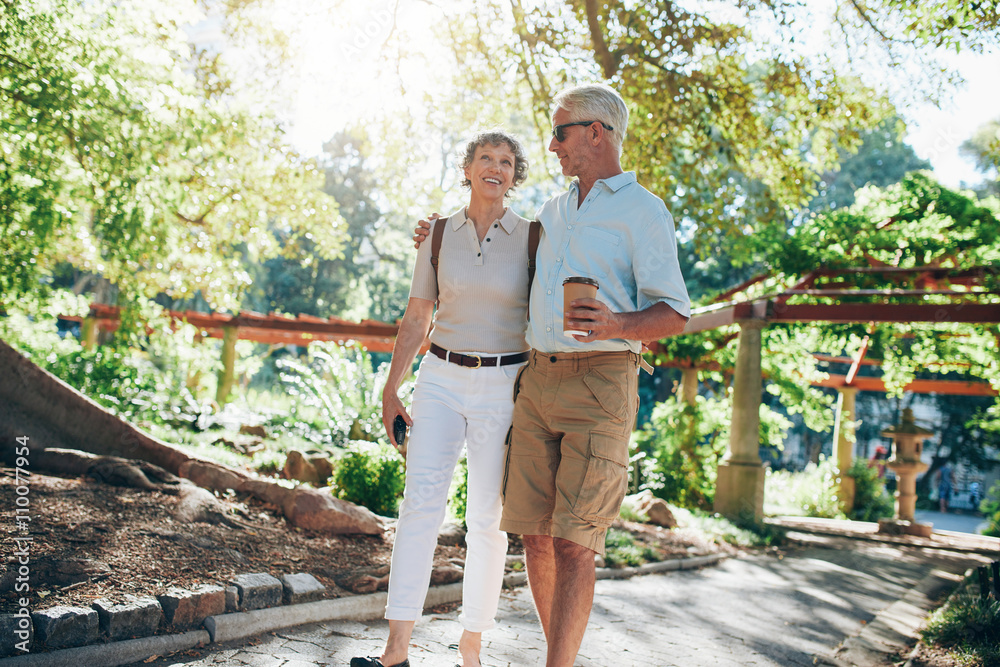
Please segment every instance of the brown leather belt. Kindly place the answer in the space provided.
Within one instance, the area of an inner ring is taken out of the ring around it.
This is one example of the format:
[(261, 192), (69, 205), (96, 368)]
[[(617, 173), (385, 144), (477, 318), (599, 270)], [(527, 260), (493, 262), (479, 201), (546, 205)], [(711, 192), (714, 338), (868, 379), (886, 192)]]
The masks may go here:
[(436, 344), (432, 343), (430, 347), (430, 352), (436, 356), (446, 361), (465, 367), (473, 368), (502, 366), (524, 362), (528, 360), (529, 353), (525, 352), (511, 355), (501, 356), (492, 356), (488, 357), (475, 355), (467, 355), (451, 352), (441, 347)]

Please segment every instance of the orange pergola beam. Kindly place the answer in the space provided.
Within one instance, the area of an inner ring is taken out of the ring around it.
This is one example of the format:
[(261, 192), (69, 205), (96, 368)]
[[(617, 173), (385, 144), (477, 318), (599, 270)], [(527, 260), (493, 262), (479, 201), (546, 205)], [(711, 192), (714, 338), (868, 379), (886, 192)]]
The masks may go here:
[[(914, 393), (934, 393), (950, 395), (985, 396), (997, 396), (998, 392), (988, 383), (949, 380), (917, 379), (905, 386), (903, 390)], [(861, 391), (886, 392), (886, 386), (881, 378), (858, 376), (848, 385), (846, 375), (831, 375), (825, 379), (816, 381), (811, 384), (818, 386), (837, 388), (848, 386), (856, 388)]]

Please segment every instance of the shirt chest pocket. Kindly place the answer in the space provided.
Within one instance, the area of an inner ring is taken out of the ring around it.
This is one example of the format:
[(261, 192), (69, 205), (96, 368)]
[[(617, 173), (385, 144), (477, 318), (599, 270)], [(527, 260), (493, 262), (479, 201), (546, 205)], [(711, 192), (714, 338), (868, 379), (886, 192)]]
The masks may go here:
[(622, 239), (620, 235), (609, 230), (593, 227), (576, 226), (570, 233), (566, 262), (566, 266), (570, 274), (601, 279), (613, 274), (619, 269), (622, 262)]

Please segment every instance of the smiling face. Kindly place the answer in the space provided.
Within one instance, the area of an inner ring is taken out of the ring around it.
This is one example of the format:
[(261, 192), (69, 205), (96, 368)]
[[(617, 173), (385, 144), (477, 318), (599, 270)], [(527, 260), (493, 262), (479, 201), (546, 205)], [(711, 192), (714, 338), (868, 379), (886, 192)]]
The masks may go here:
[[(550, 141), (548, 150), (556, 154), (559, 159), (563, 174), (572, 177), (580, 176), (587, 163), (591, 159), (592, 145), (588, 138), (592, 135), (590, 126), (571, 126), (563, 129), (565, 139), (560, 142), (554, 136)], [(552, 123), (553, 127), (575, 121), (569, 112), (562, 107), (558, 107), (552, 115)]]
[(512, 185), (514, 180), (516, 158), (509, 146), (505, 144), (493, 145), (485, 144), (476, 148), (475, 154), (470, 164), (464, 170), (466, 179), (470, 182), (473, 197), (480, 197), (489, 200), (502, 199)]

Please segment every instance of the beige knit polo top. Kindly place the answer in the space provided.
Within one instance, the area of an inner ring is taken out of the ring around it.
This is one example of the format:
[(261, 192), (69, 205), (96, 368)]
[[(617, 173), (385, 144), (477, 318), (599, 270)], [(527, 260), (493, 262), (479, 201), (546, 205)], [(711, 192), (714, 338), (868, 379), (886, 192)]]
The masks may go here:
[(445, 224), (440, 252), (437, 285), (431, 263), (431, 234), (419, 247), (409, 296), (438, 302), (429, 339), (447, 350), (461, 353), (506, 354), (528, 350), (525, 338), (528, 296), (527, 245), (530, 222), (509, 208), (501, 218), (493, 222), (481, 243), (478, 239), (474, 223), (468, 219), (464, 208), (446, 218), (438, 219), (434, 224)]

